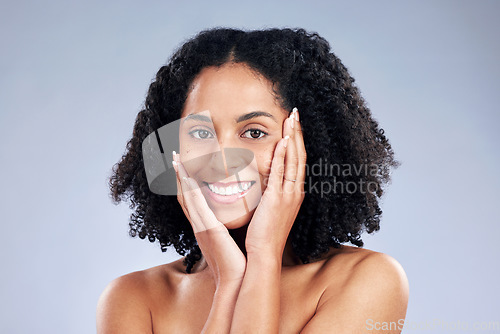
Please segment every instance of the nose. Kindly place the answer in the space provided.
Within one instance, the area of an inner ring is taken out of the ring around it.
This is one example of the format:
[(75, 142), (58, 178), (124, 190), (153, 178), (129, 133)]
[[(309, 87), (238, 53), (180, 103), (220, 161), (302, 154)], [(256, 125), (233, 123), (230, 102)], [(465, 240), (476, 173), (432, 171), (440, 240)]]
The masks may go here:
[(210, 162), (211, 167), (214, 172), (221, 176), (228, 177), (237, 173), (243, 169), (251, 163), (253, 159), (253, 151), (239, 147), (237, 144), (230, 140), (219, 140), (220, 151), (213, 153)]

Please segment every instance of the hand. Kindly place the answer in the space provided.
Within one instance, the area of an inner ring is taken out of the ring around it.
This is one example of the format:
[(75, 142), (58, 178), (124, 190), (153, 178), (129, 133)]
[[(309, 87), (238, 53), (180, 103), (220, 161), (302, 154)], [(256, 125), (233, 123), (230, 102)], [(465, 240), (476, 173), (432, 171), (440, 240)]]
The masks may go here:
[(306, 154), (301, 128), (298, 116), (298, 112), (295, 107), (293, 113), (285, 120), (283, 131), (284, 138), (279, 141), (275, 148), (267, 187), (248, 227), (246, 239), (246, 249), (249, 254), (253, 252), (257, 253), (268, 252), (282, 256), (289, 233), (305, 196), (304, 189)]
[(226, 284), (233, 283), (240, 284), (244, 276), (246, 265), (246, 259), (225, 226), (217, 219), (215, 215), (209, 207), (197, 183), (194, 179), (190, 178), (180, 160), (179, 155), (173, 152), (173, 164), (176, 171), (178, 192), (177, 198), (186, 216), (190, 222), (201, 250), (213, 275), (217, 288)]

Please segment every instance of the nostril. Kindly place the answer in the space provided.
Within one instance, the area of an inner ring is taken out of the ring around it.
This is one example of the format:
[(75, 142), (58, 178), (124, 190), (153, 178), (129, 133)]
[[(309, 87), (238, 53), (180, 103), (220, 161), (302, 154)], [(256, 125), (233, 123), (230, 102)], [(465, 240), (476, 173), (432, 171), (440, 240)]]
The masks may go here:
[(254, 158), (254, 154), (251, 150), (240, 148), (224, 148), (224, 156), (226, 163), (227, 169), (233, 169), (237, 171), (242, 170), (252, 162)]

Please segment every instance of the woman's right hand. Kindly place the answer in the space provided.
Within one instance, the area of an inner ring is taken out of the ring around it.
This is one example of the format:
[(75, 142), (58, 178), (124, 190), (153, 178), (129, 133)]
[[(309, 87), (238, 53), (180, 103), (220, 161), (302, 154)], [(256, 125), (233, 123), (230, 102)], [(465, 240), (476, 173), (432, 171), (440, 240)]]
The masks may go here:
[(216, 217), (208, 205), (197, 183), (194, 179), (190, 178), (180, 159), (179, 154), (173, 153), (173, 164), (176, 171), (178, 192), (177, 197), (180, 204), (193, 229), (198, 244), (213, 276), (217, 289), (227, 285), (240, 285), (244, 277), (246, 266), (246, 259), (227, 229)]

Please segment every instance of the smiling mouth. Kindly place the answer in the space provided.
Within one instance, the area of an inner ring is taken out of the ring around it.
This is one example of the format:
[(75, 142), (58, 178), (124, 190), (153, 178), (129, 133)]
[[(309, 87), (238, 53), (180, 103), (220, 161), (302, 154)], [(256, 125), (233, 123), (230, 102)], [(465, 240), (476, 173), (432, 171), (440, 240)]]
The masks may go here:
[(214, 183), (203, 182), (212, 193), (222, 196), (229, 196), (241, 194), (247, 191), (252, 185), (256, 183), (256, 181), (243, 181), (239, 182), (232, 182), (227, 184), (218, 182)]

